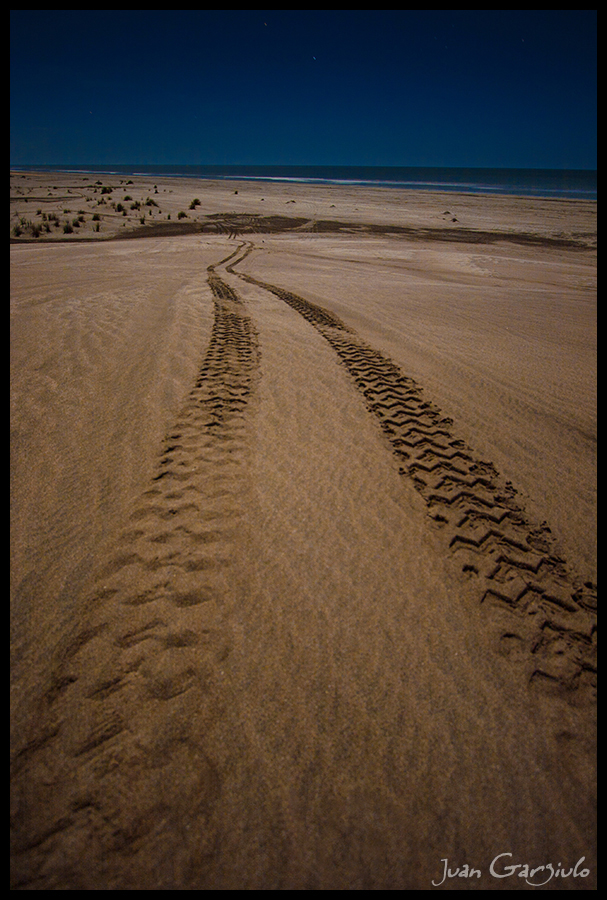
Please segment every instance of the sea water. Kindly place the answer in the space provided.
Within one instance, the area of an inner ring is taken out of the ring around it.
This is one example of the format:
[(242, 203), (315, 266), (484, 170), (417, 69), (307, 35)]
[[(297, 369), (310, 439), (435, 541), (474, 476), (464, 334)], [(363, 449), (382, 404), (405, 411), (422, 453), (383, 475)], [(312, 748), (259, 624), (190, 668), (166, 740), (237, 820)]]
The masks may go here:
[(275, 182), (288, 181), (302, 183), (355, 185), (417, 190), (459, 192), (479, 194), (501, 194), (553, 198), (597, 200), (597, 170), (500, 168), (396, 167), (341, 166), (264, 166), (242, 165), (238, 166), (180, 165), (95, 165), (82, 164), (66, 166), (51, 166), (45, 165), (12, 167), (13, 171), (40, 171), (130, 176), (139, 175), (154, 177), (178, 177), (206, 179)]

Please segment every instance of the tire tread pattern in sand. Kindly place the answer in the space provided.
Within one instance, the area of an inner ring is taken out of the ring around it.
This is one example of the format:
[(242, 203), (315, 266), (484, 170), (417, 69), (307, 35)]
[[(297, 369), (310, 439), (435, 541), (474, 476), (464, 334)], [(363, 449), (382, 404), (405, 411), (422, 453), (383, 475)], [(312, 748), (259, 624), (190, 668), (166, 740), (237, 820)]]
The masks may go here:
[[(232, 647), (227, 621), (233, 597), (232, 568), (247, 479), (248, 439), (247, 410), (259, 371), (258, 335), (239, 296), (209, 266), (208, 281), (214, 300), (214, 322), (210, 343), (195, 383), (162, 447), (156, 473), (137, 504), (100, 573), (94, 573), (84, 598), (84, 620), (54, 653), (52, 682), (42, 700), (34, 734), (15, 755), (12, 770), (13, 889), (96, 889), (88, 878), (102, 878), (105, 889), (112, 889), (111, 857), (129, 860), (129, 888), (161, 883), (166, 871), (175, 871), (178, 883), (187, 883), (192, 859), (200, 866), (213, 854), (211, 818), (221, 790), (221, 772), (208, 750), (214, 726), (223, 716), (222, 666)], [(180, 835), (176, 850), (175, 840), (162, 841), (165, 833)]]
[[(303, 316), (327, 340), (349, 373), (369, 410), (376, 418), (397, 459), (401, 475), (409, 479), (425, 500), (429, 515), (444, 536), (446, 547), (459, 575), (464, 576), (473, 593), (498, 628), (497, 651), (523, 664), (530, 687), (563, 697), (576, 704), (594, 703), (596, 694), (596, 585), (582, 581), (553, 549), (554, 543), (548, 523), (533, 524), (517, 499), (515, 488), (501, 477), (493, 463), (478, 459), (473, 450), (454, 434), (453, 421), (424, 398), (422, 388), (380, 352), (370, 347), (346, 324), (328, 310), (293, 293), (240, 272), (234, 272), (244, 280), (274, 294)], [(227, 268), (229, 272), (251, 252), (252, 246)]]

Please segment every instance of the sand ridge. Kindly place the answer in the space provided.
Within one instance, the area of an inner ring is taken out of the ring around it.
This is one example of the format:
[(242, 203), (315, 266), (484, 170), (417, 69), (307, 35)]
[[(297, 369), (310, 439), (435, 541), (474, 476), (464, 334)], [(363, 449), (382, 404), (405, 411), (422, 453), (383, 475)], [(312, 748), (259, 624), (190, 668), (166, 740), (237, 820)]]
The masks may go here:
[[(496, 278), (506, 254), (465, 246), (439, 254), (435, 243), (414, 250), (399, 238), (305, 234), (234, 238), (201, 234), (131, 242), (14, 247), (13, 377), (15, 561), (13, 758), (13, 888), (19, 889), (388, 889), (431, 889), (445, 858), (483, 868), (482, 889), (530, 889), (521, 882), (490, 878), (487, 865), (501, 851), (531, 864), (589, 862), (591, 878), (554, 880), (544, 889), (593, 889), (595, 871), (592, 754), (596, 591), (575, 538), (575, 524), (552, 531), (541, 515), (547, 504), (526, 490), (526, 456), (514, 446), (505, 475), (498, 428), (493, 443), (476, 426), (464, 372), (456, 385), (464, 402), (445, 411), (451, 395), (419, 350), (404, 364), (410, 345), (397, 339), (398, 312), (386, 299), (421, 277), (427, 322), (437, 313), (427, 272), (453, 297), (459, 280)], [(589, 331), (577, 289), (563, 286), (569, 271), (592, 278), (594, 263), (574, 250), (559, 272), (547, 249), (517, 248), (518, 266), (546, 266), (557, 292), (575, 291), (565, 332), (578, 340)], [(89, 445), (77, 467), (105, 485), (85, 511), (74, 496), (68, 460), (81, 441)], [(95, 262), (111, 290), (88, 306), (93, 281), (75, 278)], [(145, 422), (137, 466), (124, 479), (124, 451)], [(44, 570), (54, 546), (45, 533), (62, 537), (72, 554)], [(137, 280), (119, 283), (130, 269), (150, 276), (132, 305), (124, 302)], [(129, 396), (131, 414), (114, 422), (112, 449), (102, 437)], [(60, 496), (41, 478), (49, 464), (65, 486)], [(372, 283), (383, 286), (377, 305), (357, 301)], [(42, 500), (50, 518), (34, 535), (31, 523)], [(58, 338), (87, 352), (52, 355)], [(44, 624), (48, 647), (34, 648), (32, 630)], [(103, 365), (120, 372), (130, 358), (126, 379), (109, 382)], [(95, 390), (94, 383), (112, 385), (115, 405), (99, 419), (113, 392)], [(409, 305), (401, 323), (419, 325)], [(144, 349), (157, 330), (160, 341), (148, 355)], [(435, 254), (427, 268), (417, 265), (427, 251)], [(478, 887), (458, 879), (445, 889)], [(116, 344), (122, 333), (133, 335), (122, 350)], [(161, 272), (166, 288), (151, 291)], [(42, 327), (48, 339), (34, 352)], [(497, 322), (488, 310), (487, 335)]]

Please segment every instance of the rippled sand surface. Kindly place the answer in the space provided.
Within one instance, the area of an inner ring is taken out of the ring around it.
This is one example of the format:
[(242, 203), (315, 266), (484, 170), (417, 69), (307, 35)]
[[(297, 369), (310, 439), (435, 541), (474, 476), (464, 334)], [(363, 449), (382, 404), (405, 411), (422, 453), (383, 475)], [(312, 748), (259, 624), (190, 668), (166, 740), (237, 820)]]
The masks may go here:
[[(19, 890), (105, 889), (392, 890), (532, 889), (526, 879), (492, 874), (491, 860), (562, 868), (542, 889), (595, 889), (594, 762), (596, 563), (596, 265), (593, 204), (284, 185), (157, 184), (138, 181), (127, 189), (159, 200), (156, 237), (96, 241), (91, 218), (86, 241), (19, 238), (11, 245), (12, 887)], [(195, 196), (189, 234), (164, 234), (159, 215), (186, 209)], [(18, 203), (54, 188), (23, 178)], [(482, 876), (443, 878), (446, 858), (450, 868), (475, 867)]]

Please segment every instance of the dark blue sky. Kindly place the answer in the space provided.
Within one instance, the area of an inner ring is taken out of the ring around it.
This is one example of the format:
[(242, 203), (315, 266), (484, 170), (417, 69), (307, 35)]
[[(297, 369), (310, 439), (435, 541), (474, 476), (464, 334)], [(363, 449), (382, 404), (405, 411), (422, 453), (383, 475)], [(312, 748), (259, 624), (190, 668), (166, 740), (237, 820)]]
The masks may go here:
[(11, 164), (78, 163), (459, 166), (555, 168), (596, 168), (596, 10), (265, 11), (11, 10)]

